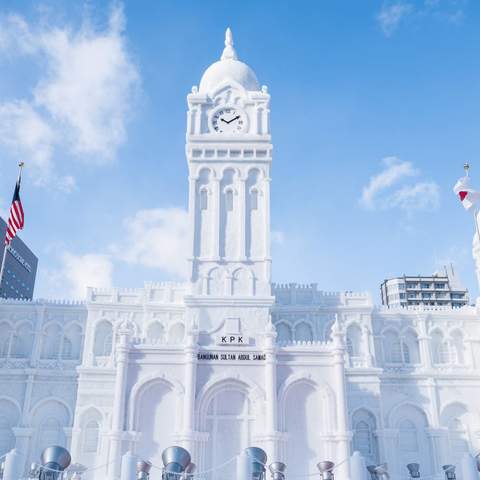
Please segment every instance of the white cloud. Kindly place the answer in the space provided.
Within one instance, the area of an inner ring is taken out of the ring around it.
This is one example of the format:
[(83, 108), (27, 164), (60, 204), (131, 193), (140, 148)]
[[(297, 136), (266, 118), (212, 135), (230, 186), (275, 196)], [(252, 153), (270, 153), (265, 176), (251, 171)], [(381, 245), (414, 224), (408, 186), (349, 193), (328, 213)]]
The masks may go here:
[(395, 156), (383, 158), (382, 162), (385, 167), (382, 172), (370, 178), (369, 184), (363, 188), (361, 201), (364, 206), (368, 208), (375, 208), (375, 203), (377, 195), (382, 191), (390, 187), (406, 177), (411, 177), (415, 176), (419, 173), (410, 162), (400, 160)]
[(67, 283), (69, 297), (80, 299), (85, 298), (87, 287), (92, 286), (102, 288), (107, 288), (112, 286), (112, 280), (113, 264), (111, 259), (108, 255), (98, 254), (75, 255), (66, 251), (62, 256), (62, 268), (60, 272), (61, 276)]
[(403, 161), (396, 157), (387, 157), (382, 160), (383, 170), (378, 174), (371, 177), (368, 184), (363, 188), (360, 200), (360, 204), (367, 209), (374, 210), (382, 210), (396, 208), (401, 209), (408, 213), (418, 210), (434, 209), (438, 207), (439, 201), (439, 187), (434, 181), (419, 181), (408, 184), (408, 180), (420, 176), (420, 171), (414, 167), (411, 162)]
[(385, 2), (377, 16), (377, 20), (384, 34), (388, 37), (394, 33), (402, 21), (414, 11), (414, 8), (412, 4), (403, 2), (402, 1), (391, 4)]
[(141, 210), (132, 217), (125, 220), (124, 224), (126, 231), (125, 238), (127, 239), (123, 244), (111, 246), (115, 257), (130, 264), (135, 264), (158, 269), (182, 279), (188, 278), (188, 266), (185, 252), (189, 252), (188, 235), (188, 214), (186, 210), (179, 208), (157, 208), (159, 209)]
[(405, 186), (392, 193), (392, 195), (385, 200), (385, 208), (393, 208), (398, 207), (407, 211), (417, 210), (436, 209), (439, 204), (439, 186), (434, 182), (420, 182), (410, 186)]
[(462, 23), (465, 17), (465, 11), (469, 0), (426, 0), (409, 3), (401, 0), (385, 0), (379, 13), (377, 14), (376, 19), (385, 36), (389, 37), (393, 35), (402, 23), (413, 20), (418, 22), (427, 19), (443, 20), (454, 25), (458, 25)]
[(108, 162), (115, 158), (117, 148), (126, 141), (126, 125), (139, 90), (140, 77), (136, 67), (129, 55), (125, 44), (123, 11), (119, 6), (112, 8), (108, 27), (103, 31), (94, 31), (86, 19), (80, 28), (75, 30), (69, 26), (53, 26), (42, 23), (42, 27), (34, 28), (18, 15), (10, 15), (0, 19), (0, 56), (29, 55), (40, 65), (40, 73), (31, 91), (21, 99), (11, 99), (0, 105), (0, 143), (6, 146), (16, 155), (27, 155), (34, 169), (34, 175), (41, 185), (54, 184), (64, 190), (72, 189), (75, 180), (70, 176), (59, 178), (53, 174), (55, 161), (62, 151), (72, 153), (77, 160), (96, 164)]

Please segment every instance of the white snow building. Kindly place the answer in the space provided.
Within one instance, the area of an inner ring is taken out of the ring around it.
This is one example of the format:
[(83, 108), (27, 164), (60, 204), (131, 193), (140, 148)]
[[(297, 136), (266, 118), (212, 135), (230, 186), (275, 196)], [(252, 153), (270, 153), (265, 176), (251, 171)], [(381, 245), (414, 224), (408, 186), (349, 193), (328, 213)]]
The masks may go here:
[[(247, 446), (261, 446), (272, 460), (284, 461), (291, 476), (315, 473), (318, 460), (344, 461), (356, 449), (371, 463), (388, 462), (392, 480), (406, 477), (406, 463), (420, 462), (422, 475), (443, 479), (441, 464), (459, 464), (462, 455), (480, 450), (480, 321), (477, 307), (413, 307), (396, 309), (374, 306), (368, 293), (326, 293), (314, 285), (271, 283), (270, 233), (270, 173), (272, 149), (269, 121), (270, 95), (250, 67), (238, 59), (229, 30), (221, 59), (210, 66), (188, 96), (186, 151), (189, 170), (190, 267), (192, 276), (187, 283), (149, 283), (137, 290), (89, 289), (85, 303), (0, 301), (0, 456), (15, 446), (25, 457), (25, 464), (38, 459), (43, 447), (53, 444), (68, 446), (74, 461), (95, 468), (86, 478), (118, 480), (121, 455), (129, 450), (159, 466), (162, 449), (173, 444), (186, 446), (201, 472), (223, 464)], [(230, 463), (208, 475), (212, 480), (232, 478), (234, 466)], [(352, 480), (347, 461), (338, 467), (337, 479)], [(480, 245), (474, 242), (474, 258), (480, 258)]]

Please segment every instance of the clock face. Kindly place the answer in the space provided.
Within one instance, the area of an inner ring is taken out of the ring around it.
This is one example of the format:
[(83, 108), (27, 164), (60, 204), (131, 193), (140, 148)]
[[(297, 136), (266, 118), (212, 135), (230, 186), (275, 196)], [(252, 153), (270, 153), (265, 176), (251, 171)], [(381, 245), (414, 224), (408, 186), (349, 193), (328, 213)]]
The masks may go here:
[(214, 112), (211, 120), (212, 128), (216, 133), (231, 134), (243, 132), (246, 126), (246, 115), (241, 111), (232, 107), (222, 107)]

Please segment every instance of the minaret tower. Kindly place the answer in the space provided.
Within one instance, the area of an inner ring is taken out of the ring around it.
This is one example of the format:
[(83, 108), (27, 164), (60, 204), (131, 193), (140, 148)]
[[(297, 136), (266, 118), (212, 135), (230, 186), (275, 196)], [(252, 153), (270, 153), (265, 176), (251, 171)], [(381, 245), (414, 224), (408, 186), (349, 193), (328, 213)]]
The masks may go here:
[(270, 298), (271, 259), (270, 254), (270, 168), (272, 157), (272, 149), (269, 122), (269, 95), (265, 86), (260, 87), (255, 74), (249, 66), (239, 60), (234, 46), (231, 30), (227, 29), (225, 39), (225, 47), (219, 61), (212, 64), (202, 76), (199, 87), (193, 87), (187, 98), (188, 102), (186, 152), (189, 169), (189, 209), (191, 236), (191, 251), (190, 255), (192, 295), (196, 297), (245, 297)]

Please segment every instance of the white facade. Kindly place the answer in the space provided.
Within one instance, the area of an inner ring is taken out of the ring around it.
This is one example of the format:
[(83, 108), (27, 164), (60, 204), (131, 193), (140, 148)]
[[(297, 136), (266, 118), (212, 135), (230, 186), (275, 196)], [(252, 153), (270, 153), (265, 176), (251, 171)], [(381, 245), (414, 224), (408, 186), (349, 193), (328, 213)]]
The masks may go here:
[[(269, 125), (269, 95), (266, 87), (260, 87), (252, 69), (238, 60), (228, 31), (222, 59), (209, 67), (188, 98), (186, 155), (189, 167), (189, 207), (191, 231), (191, 279), (184, 284), (160, 283), (129, 291), (89, 289), (85, 304), (72, 305), (41, 302), (2, 301), (0, 310), (0, 455), (16, 445), (27, 461), (36, 460), (46, 443), (69, 446), (74, 461), (93, 468), (88, 477), (118, 479), (121, 455), (130, 450), (160, 467), (162, 449), (175, 443), (187, 447), (200, 472), (222, 464), (250, 445), (265, 448), (270, 460), (286, 461), (291, 476), (313, 473), (317, 462), (326, 459), (340, 463), (358, 449), (370, 463), (388, 462), (393, 480), (405, 478), (405, 463), (419, 461), (423, 474), (442, 478), (441, 464), (458, 463), (463, 454), (480, 450), (480, 332), (479, 313), (475, 307), (451, 308), (386, 309), (374, 306), (368, 294), (323, 292), (314, 285), (276, 285), (271, 283), (269, 182), (272, 148)], [(208, 475), (212, 479), (233, 478), (233, 462)], [(336, 470), (338, 479), (353, 480), (346, 461)]]

